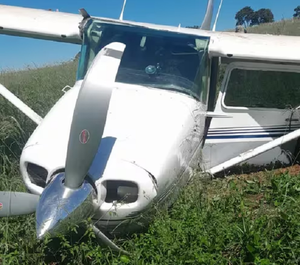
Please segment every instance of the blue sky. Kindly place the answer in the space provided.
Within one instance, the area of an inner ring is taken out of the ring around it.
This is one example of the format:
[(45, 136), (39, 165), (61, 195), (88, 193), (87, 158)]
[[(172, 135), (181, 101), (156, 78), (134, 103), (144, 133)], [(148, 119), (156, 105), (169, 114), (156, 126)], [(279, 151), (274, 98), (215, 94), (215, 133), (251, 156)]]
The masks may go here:
[[(48, 63), (60, 62), (74, 57), (81, 47), (76, 45), (52, 42), (53, 41), (36, 40), (25, 38), (0, 35), (1, 46), (0, 53), (0, 70), (16, 68), (22, 68), (28, 65), (35, 65), (39, 66)], [(185, 26), (201, 24), (206, 8), (207, 0), (127, 0), (126, 8), (124, 14), (124, 19), (151, 23), (171, 25), (177, 26), (180, 23)], [(123, 0), (62, 0), (43, 1), (39, 0), (2, 0), (0, 4), (43, 9), (58, 9), (63, 12), (78, 13), (79, 8), (84, 7), (91, 15), (105, 17), (118, 18), (122, 7)], [(222, 30), (234, 27), (235, 23), (234, 17), (237, 11), (249, 4), (255, 10), (262, 8), (270, 8), (275, 16), (275, 20), (279, 20), (283, 18), (291, 18), (295, 7), (300, 5), (299, 0), (289, 0), (285, 1), (273, 0), (253, 0), (249, 1), (229, 0), (223, 0), (223, 6), (218, 20), (217, 30)], [(216, 4), (214, 14), (216, 14), (219, 3), (219, 0), (215, 0)]]

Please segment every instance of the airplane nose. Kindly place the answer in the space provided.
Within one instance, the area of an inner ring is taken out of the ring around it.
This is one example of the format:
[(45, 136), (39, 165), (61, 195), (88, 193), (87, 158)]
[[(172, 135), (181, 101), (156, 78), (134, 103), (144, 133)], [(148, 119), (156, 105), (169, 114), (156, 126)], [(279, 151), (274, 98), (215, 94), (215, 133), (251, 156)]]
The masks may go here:
[(64, 234), (67, 232), (69, 224), (78, 224), (87, 218), (92, 217), (95, 209), (93, 204), (94, 190), (91, 184), (85, 181), (79, 189), (70, 189), (64, 186), (64, 173), (60, 173), (44, 190), (39, 201), (36, 212), (36, 230), (37, 238), (40, 239), (44, 238), (46, 234), (50, 234), (50, 236), (54, 236), (58, 234)]

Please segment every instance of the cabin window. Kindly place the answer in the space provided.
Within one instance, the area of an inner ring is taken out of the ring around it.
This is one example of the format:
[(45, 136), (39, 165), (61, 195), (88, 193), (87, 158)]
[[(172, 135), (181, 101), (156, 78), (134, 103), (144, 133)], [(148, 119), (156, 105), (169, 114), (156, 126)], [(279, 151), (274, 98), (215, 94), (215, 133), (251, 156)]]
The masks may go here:
[[(210, 61), (208, 57), (208, 50), (209, 38), (166, 31), (151, 29), (144, 27), (134, 27), (122, 24), (108, 24), (94, 20), (85, 28), (83, 44), (82, 48), (84, 52), (80, 59), (77, 76), (77, 79), (83, 79), (88, 69), (96, 55), (103, 47), (112, 42), (123, 42), (126, 46), (116, 78), (116, 82), (138, 85), (181, 92), (191, 96), (206, 103), (206, 98), (210, 72)], [(202, 96), (203, 92), (206, 95)]]
[[(236, 68), (231, 71), (228, 80), (226, 92), (224, 100), (224, 104), (229, 107), (265, 108), (269, 108), (284, 109), (290, 107), (295, 107), (299, 106), (300, 90), (300, 73), (291, 71), (260, 69), (240, 69)], [(282, 69), (284, 69), (282, 65)]]

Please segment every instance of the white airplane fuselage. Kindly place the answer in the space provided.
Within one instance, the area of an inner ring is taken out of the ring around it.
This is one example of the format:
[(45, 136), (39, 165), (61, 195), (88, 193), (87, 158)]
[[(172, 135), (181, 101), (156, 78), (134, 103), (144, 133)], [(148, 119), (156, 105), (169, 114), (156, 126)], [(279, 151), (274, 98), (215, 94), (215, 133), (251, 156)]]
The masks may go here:
[[(185, 94), (159, 89), (121, 83), (115, 83), (110, 103), (104, 132), (98, 152), (89, 171), (89, 175), (95, 184), (97, 192), (97, 209), (94, 218), (99, 220), (98, 224), (104, 228), (115, 227), (129, 217), (134, 217), (143, 212), (154, 202), (170, 204), (176, 197), (175, 189), (182, 187), (189, 179), (192, 173), (190, 168), (191, 162), (199, 160), (201, 155), (199, 151), (202, 142), (205, 118), (205, 105)], [(53, 107), (33, 133), (24, 147), (20, 161), (21, 173), (26, 186), (31, 193), (41, 194), (44, 188), (35, 184), (32, 177), (26, 170), (29, 162), (45, 169), (48, 173), (43, 176), (47, 184), (59, 172), (64, 171), (71, 123), (75, 104), (82, 81), (80, 79)], [(113, 180), (116, 186), (124, 180), (130, 187), (134, 187), (137, 193), (135, 198), (126, 203), (119, 202)]]

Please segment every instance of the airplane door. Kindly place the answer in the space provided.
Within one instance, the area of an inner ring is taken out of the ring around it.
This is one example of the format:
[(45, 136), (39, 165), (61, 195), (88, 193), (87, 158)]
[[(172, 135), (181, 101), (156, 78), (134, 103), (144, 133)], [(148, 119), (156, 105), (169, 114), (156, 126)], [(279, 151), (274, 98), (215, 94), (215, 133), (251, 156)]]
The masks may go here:
[[(203, 152), (206, 168), (210, 168), (219, 164), (240, 154), (284, 135), (296, 129), (300, 128), (300, 110), (296, 108), (300, 105), (300, 66), (272, 64), (268, 63), (233, 62), (228, 64), (225, 72), (224, 77), (214, 111), (225, 113), (233, 117), (231, 118), (213, 119), (210, 126), (205, 146)], [(268, 164), (277, 160), (283, 163), (290, 163), (294, 152), (297, 140), (260, 155), (246, 162), (261, 165)]]

